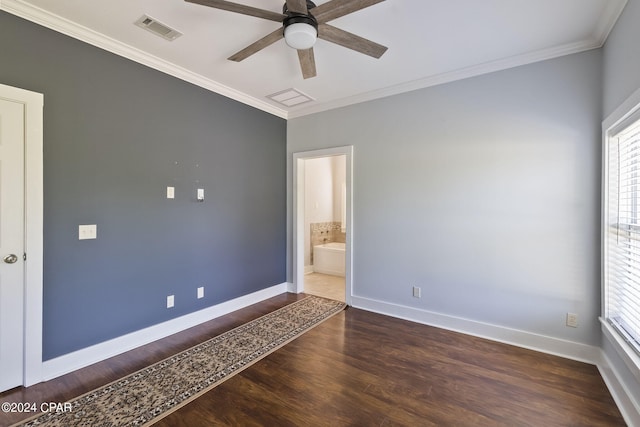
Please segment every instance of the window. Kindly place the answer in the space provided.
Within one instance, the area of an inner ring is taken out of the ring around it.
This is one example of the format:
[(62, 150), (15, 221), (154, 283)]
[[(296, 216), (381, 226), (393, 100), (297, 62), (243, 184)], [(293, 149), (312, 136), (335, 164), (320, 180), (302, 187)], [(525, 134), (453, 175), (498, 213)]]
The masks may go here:
[(640, 112), (637, 112), (607, 132), (605, 143), (604, 222), (604, 315), (606, 320), (627, 342), (633, 350), (640, 354), (640, 214), (639, 210), (640, 194)]

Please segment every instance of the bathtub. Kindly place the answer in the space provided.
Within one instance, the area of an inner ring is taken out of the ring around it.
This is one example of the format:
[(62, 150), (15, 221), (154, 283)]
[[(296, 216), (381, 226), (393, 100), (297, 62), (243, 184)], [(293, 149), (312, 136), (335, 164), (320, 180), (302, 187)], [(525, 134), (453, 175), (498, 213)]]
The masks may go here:
[(345, 277), (345, 243), (332, 242), (319, 245), (313, 246), (313, 272)]

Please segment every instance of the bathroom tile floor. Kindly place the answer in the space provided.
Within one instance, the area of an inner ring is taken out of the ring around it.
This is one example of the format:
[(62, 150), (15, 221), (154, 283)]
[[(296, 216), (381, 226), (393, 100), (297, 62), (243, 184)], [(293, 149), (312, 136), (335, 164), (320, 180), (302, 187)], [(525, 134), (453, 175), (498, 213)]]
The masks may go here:
[(345, 278), (343, 277), (317, 273), (311, 273), (304, 276), (304, 291), (305, 293), (328, 298), (344, 302), (345, 300)]

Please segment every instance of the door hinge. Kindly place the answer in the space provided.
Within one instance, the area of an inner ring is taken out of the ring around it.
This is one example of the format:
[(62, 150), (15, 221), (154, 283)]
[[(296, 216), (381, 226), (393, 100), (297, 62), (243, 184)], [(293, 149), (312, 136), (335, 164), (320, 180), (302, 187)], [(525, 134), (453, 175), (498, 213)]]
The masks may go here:
[(27, 255), (25, 252), (23, 255), (23, 261), (26, 261), (27, 259)]

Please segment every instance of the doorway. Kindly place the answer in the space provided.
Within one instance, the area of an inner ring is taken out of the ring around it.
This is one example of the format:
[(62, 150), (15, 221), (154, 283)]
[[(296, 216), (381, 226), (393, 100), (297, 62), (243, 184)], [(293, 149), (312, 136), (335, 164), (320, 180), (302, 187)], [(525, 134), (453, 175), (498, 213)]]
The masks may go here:
[(0, 391), (22, 385), (27, 386), (42, 381), (42, 300), (43, 224), (43, 95), (0, 84), (0, 164), (5, 165), (0, 171), (0, 295), (0, 371), (12, 375), (3, 375), (0, 384)]
[(293, 233), (293, 264), (294, 286), (296, 293), (305, 292), (340, 300), (351, 303), (352, 289), (352, 160), (353, 146), (334, 148), (295, 153), (293, 159), (293, 202), (294, 210)]

